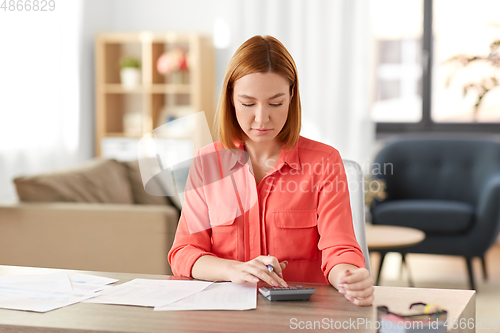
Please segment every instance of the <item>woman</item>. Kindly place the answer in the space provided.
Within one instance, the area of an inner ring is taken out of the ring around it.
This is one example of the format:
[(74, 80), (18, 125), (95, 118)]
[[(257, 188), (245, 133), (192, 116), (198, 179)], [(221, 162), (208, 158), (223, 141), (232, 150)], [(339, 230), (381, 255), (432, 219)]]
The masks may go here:
[[(354, 304), (366, 306), (373, 303), (373, 281), (364, 265), (364, 258), (354, 234), (345, 172), (339, 152), (332, 147), (300, 136), (301, 109), (296, 66), (286, 48), (275, 38), (268, 36), (254, 36), (239, 47), (228, 65), (218, 108), (219, 141), (200, 150), (190, 170), (182, 213), (173, 246), (169, 253), (169, 260), (174, 274), (205, 280), (231, 281), (235, 283), (263, 281), (274, 286), (288, 286), (286, 281), (329, 283)], [(246, 155), (246, 160), (238, 156), (238, 152)]]

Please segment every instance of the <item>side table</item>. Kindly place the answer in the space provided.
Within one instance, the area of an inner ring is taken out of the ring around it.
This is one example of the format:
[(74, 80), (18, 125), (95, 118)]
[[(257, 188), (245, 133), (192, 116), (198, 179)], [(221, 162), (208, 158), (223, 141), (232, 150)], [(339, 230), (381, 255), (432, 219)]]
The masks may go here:
[(366, 230), (367, 244), (369, 252), (379, 252), (381, 256), (375, 284), (379, 285), (380, 277), (385, 256), (389, 252), (399, 252), (402, 256), (402, 262), (407, 268), (409, 284), (412, 288), (413, 284), (408, 266), (406, 262), (406, 251), (408, 247), (415, 245), (421, 242), (425, 239), (425, 233), (420, 230), (412, 228), (396, 226), (366, 224)]

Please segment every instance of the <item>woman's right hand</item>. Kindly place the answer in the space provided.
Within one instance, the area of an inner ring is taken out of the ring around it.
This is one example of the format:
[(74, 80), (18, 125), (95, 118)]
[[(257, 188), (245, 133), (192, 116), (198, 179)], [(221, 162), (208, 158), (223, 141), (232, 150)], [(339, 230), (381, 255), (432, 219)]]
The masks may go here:
[[(255, 283), (261, 280), (267, 283), (271, 286), (277, 287), (281, 286), (288, 287), (287, 283), (283, 279), (282, 272), (286, 267), (288, 263), (287, 261), (279, 262), (276, 257), (270, 256), (261, 256), (246, 262), (235, 262), (232, 266), (230, 273), (230, 278), (231, 282), (238, 284), (246, 282), (251, 282)], [(273, 271), (269, 272), (267, 265), (273, 265)]]

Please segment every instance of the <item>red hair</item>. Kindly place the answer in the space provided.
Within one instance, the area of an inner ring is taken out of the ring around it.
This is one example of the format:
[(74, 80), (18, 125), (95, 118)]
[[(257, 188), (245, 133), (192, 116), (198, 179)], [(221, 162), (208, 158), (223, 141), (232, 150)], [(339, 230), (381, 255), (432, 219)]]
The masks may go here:
[(290, 94), (293, 94), (289, 107), (287, 120), (283, 128), (278, 135), (277, 139), (284, 144), (285, 149), (292, 149), (297, 143), (299, 138), (301, 125), (301, 107), (298, 83), (297, 69), (294, 61), (290, 54), (281, 42), (271, 36), (261, 36), (257, 35), (244, 42), (235, 52), (228, 65), (217, 110), (217, 120), (219, 139), (224, 147), (228, 149), (236, 149), (234, 142), (243, 142), (243, 131), (239, 125), (236, 118), (235, 109), (232, 103), (232, 98), (234, 82), (244, 76), (255, 73), (263, 73), (272, 72), (280, 75), (289, 81), (290, 85)]

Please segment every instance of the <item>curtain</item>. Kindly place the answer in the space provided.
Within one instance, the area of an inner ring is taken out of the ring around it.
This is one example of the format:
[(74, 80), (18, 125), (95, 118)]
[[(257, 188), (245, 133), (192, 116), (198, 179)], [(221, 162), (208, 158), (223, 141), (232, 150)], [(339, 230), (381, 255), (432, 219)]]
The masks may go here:
[[(73, 1), (56, 1), (56, 10), (52, 12), (0, 12), (0, 60), (3, 65), (0, 77), (0, 201), (15, 198), (15, 191), (11, 181), (16, 175), (31, 174), (73, 165), (91, 157), (93, 153), (93, 46), (95, 31), (102, 30), (133, 31), (140, 30), (183, 30), (212, 32), (211, 27), (219, 17), (218, 26), (227, 26), (230, 35), (221, 40), (222, 47), (217, 49), (217, 81), (219, 86), (230, 57), (245, 40), (256, 34), (271, 35), (279, 39), (291, 53), (298, 67), (303, 116), (302, 135), (331, 145), (339, 150), (343, 158), (355, 160), (362, 165), (365, 173), (374, 140), (374, 125), (369, 118), (371, 71), (370, 0), (225, 0), (176, 2), (172, 1), (77, 0)], [(192, 8), (201, 8), (194, 13)]]
[(228, 22), (232, 32), (230, 50), (231, 55), (247, 39), (255, 35), (270, 35), (275, 37), (285, 45), (294, 59), (298, 68), (299, 83), (302, 105), (303, 125), (301, 135), (331, 145), (340, 151), (343, 158), (353, 160), (361, 164), (366, 174), (375, 137), (375, 126), (369, 118), (371, 67), (370, 2), (365, 0), (244, 0), (234, 2), (236, 16)]
[(10, 201), (16, 197), (12, 179), (17, 176), (42, 172), (75, 164), (90, 156), (82, 156), (80, 118), (80, 69), (82, 0), (56, 1), (55, 11), (20, 10), (0, 12), (0, 62), (2, 66), (2, 72), (0, 76), (0, 201)]

